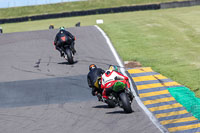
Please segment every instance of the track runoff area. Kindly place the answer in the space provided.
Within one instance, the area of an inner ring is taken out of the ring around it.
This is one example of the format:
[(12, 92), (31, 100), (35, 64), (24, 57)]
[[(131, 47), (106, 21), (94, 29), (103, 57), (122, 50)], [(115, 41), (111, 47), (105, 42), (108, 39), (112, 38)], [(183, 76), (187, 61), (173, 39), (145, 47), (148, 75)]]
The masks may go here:
[(110, 64), (116, 65), (120, 65), (118, 60), (110, 48), (108, 44), (109, 41), (98, 27), (93, 26), (69, 28), (67, 29), (77, 37), (75, 46), (77, 53), (75, 56), (76, 63), (72, 65), (68, 64), (64, 58), (61, 58), (59, 52), (54, 49), (53, 42), (54, 38), (58, 30), (47, 30), (26, 32), (3, 34), (0, 37), (0, 74), (0, 129), (5, 133), (17, 132), (24, 133), (30, 132), (45, 133), (64, 133), (68, 132), (75, 133), (92, 133), (96, 132), (100, 133), (111, 132), (120, 133), (124, 132), (129, 133), (137, 132), (138, 133), (159, 133), (164, 131), (156, 126), (142, 108), (140, 107), (135, 99), (132, 104), (134, 112), (130, 114), (125, 114), (123, 110), (119, 107), (113, 108), (108, 108), (106, 104), (97, 101), (97, 98), (91, 95), (91, 89), (88, 87), (87, 82), (88, 66), (94, 63), (103, 69), (107, 69)]

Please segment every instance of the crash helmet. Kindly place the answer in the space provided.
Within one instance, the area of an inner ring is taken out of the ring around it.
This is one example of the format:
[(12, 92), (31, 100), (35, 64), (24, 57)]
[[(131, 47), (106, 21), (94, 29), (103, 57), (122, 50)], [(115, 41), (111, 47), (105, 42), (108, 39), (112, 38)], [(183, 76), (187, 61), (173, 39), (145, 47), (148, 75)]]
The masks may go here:
[(65, 30), (65, 27), (63, 26), (59, 28), (60, 30), (61, 31)]
[(91, 64), (89, 67), (89, 69), (90, 71), (95, 68), (96, 68), (98, 67), (94, 64)]
[(118, 67), (114, 65), (110, 65), (109, 68), (109, 70), (114, 71), (118, 71)]

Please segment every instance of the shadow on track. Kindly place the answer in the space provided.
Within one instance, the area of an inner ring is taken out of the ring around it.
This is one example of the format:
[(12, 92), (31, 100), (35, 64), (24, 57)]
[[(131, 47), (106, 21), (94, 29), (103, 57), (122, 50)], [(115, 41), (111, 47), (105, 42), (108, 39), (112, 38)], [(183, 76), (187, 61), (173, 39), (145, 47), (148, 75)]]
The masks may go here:
[(96, 105), (98, 106), (93, 106), (93, 108), (109, 108), (108, 105)]
[(0, 84), (0, 108), (11, 107), (18, 107), (31, 106), (40, 105), (59, 104), (63, 104), (69, 102), (74, 102), (91, 101), (95, 98), (91, 96), (90, 91), (86, 83), (85, 75), (77, 75), (79, 76), (59, 77), (42, 79), (24, 80), (20, 81), (2, 82)]
[(70, 65), (73, 65), (77, 63), (78, 63), (78, 61), (74, 61), (74, 62), (75, 63), (71, 64), (68, 62), (60, 62), (56, 64)]
[[(128, 114), (123, 111), (123, 110), (124, 109), (110, 112), (106, 112), (106, 114)], [(98, 105), (96, 106), (91, 107), (93, 108), (97, 108), (102, 109), (102, 108), (107, 109), (114, 109), (107, 106), (109, 105)], [(135, 112), (134, 110), (132, 113)], [(116, 108), (117, 108), (117, 107), (116, 106)]]
[(128, 114), (126, 113), (122, 110), (118, 111), (108, 112), (105, 114)]

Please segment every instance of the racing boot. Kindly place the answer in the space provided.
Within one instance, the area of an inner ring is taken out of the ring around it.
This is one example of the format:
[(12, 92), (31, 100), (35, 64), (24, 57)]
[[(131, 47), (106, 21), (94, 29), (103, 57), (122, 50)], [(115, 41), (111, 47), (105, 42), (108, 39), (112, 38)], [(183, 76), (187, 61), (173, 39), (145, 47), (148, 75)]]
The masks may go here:
[(71, 50), (72, 50), (73, 56), (76, 52), (76, 51), (73, 47)]
[(131, 103), (134, 98), (134, 96), (132, 92), (130, 91), (129, 90), (128, 95), (129, 96)]
[(103, 99), (101, 94), (99, 93), (97, 93), (97, 95), (98, 101), (102, 101), (103, 103)]
[(73, 41), (71, 44), (71, 48), (73, 55), (77, 52), (76, 51), (74, 47), (75, 43)]
[(60, 52), (60, 56), (63, 57), (64, 57), (64, 53), (62, 52)]

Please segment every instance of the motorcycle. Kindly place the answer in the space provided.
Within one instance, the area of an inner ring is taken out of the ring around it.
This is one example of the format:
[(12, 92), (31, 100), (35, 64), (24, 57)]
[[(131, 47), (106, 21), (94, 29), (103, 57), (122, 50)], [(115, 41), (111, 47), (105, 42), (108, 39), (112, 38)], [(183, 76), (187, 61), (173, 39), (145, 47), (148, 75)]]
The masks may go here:
[(134, 97), (132, 93), (129, 89), (129, 85), (128, 81), (124, 80), (116, 80), (116, 81), (109, 84), (108, 83), (108, 87), (111, 87), (112, 85), (112, 91), (109, 95), (107, 100), (105, 101), (108, 105), (109, 107), (113, 108), (117, 106), (121, 107), (122, 109), (123, 107), (124, 112), (129, 113), (131, 113), (133, 111), (131, 105), (132, 101)]
[(74, 56), (73, 53), (72, 53), (70, 45), (64, 45), (64, 51), (63, 49), (64, 53), (64, 58), (70, 63), (68, 64), (73, 64), (74, 62), (74, 58), (73, 60)]
[(61, 48), (64, 53), (64, 58), (70, 63), (68, 64), (73, 64), (74, 62), (74, 55), (71, 49), (71, 43), (73, 43), (71, 39), (65, 36), (63, 36), (62, 38), (61, 36), (63, 46), (61, 47), (63, 48)]

